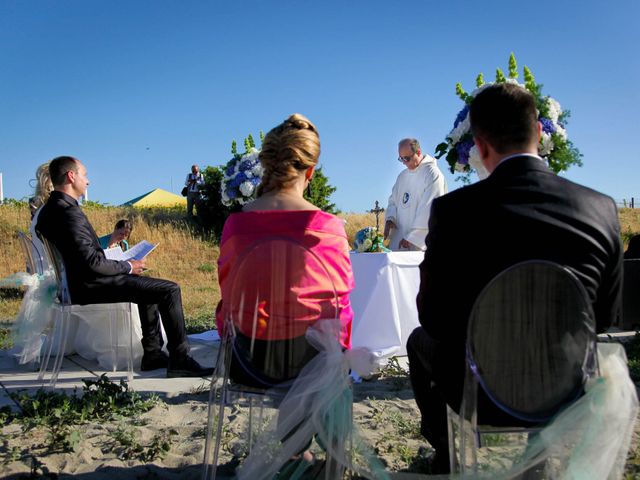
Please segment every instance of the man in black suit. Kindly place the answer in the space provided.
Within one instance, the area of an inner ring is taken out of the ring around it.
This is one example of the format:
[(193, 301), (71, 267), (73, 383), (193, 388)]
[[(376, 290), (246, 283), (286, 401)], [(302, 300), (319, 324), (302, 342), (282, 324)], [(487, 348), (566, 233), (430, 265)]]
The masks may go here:
[[(70, 294), (73, 302), (79, 304), (129, 302), (138, 303), (143, 336), (142, 341), (144, 352), (141, 367), (143, 371), (167, 367), (167, 377), (189, 377), (210, 375), (214, 369), (202, 368), (189, 354), (189, 346), (185, 332), (180, 286), (173, 282), (138, 275), (145, 269), (145, 260), (116, 261), (106, 259), (94, 230), (77, 201), (80, 196), (84, 195), (89, 184), (85, 167), (80, 161), (72, 157), (62, 156), (50, 161), (49, 170), (54, 189), (40, 213), (36, 229), (60, 251), (65, 265)], [(160, 317), (167, 334), (169, 357), (161, 351), (162, 343), (160, 327)]]
[[(475, 299), (492, 278), (509, 266), (531, 259), (549, 260), (568, 267), (584, 285), (594, 310), (598, 332), (607, 329), (616, 317), (620, 302), (622, 271), (622, 251), (616, 205), (611, 198), (554, 174), (537, 154), (540, 131), (534, 97), (524, 89), (516, 85), (505, 83), (488, 87), (477, 95), (470, 106), (471, 129), (483, 163), (491, 175), (486, 179), (433, 200), (425, 258), (420, 266), (421, 282), (417, 303), (421, 326), (412, 333), (407, 344), (411, 381), (417, 403), (422, 415), (421, 432), (437, 452), (431, 465), (436, 473), (447, 473), (449, 468), (446, 417), (446, 403), (458, 411), (461, 399), (464, 375), (466, 330), (469, 316)], [(479, 397), (479, 410), (490, 404)]]

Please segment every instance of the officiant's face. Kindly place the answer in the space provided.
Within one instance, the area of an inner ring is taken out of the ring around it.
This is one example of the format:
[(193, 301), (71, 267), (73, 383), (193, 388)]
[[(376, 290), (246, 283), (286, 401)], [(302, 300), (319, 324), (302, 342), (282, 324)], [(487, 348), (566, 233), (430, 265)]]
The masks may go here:
[(399, 157), (403, 159), (403, 163), (408, 169), (413, 170), (419, 165), (420, 161), (420, 156), (419, 152), (414, 153), (409, 143), (399, 145)]

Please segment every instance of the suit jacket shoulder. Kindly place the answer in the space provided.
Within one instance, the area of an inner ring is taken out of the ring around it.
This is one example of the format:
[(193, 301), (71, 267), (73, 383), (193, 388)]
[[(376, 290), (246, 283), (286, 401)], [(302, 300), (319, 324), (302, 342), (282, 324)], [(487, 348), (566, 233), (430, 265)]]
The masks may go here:
[(95, 232), (81, 208), (73, 198), (61, 192), (54, 191), (47, 202), (42, 208), (36, 228), (45, 238), (55, 245), (62, 255), (67, 273), (67, 279), (73, 298), (74, 292), (78, 293), (91, 282), (101, 277), (128, 273), (130, 269), (128, 262), (123, 262), (106, 259)]
[(566, 266), (573, 271), (584, 285), (594, 309), (598, 330), (604, 330), (616, 317), (620, 299), (622, 251), (615, 203), (610, 197), (556, 175), (535, 157), (521, 157), (508, 160), (499, 166), (487, 179), (451, 192), (433, 201), (425, 258), (421, 266), (421, 286), (417, 300), (420, 322), (434, 338), (462, 341), (466, 336), (467, 319), (475, 299), (482, 289), (493, 277), (506, 268), (522, 261), (533, 259), (549, 260)]

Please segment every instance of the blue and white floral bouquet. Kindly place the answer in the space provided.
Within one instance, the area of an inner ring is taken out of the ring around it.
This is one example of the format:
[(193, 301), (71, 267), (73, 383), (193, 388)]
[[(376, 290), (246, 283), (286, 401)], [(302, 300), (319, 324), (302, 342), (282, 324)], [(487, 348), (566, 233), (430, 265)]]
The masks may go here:
[(354, 240), (354, 250), (358, 252), (389, 252), (390, 250), (383, 246), (383, 235), (379, 233), (375, 227), (366, 227), (356, 232)]
[(235, 154), (233, 158), (225, 165), (223, 172), (223, 178), (221, 184), (221, 199), (223, 204), (229, 207), (238, 205), (241, 206), (255, 199), (256, 195), (256, 190), (262, 179), (263, 169), (258, 157), (260, 152), (254, 146), (250, 146), (244, 154)]
[[(541, 139), (538, 149), (539, 155), (546, 159), (551, 170), (557, 173), (567, 170), (571, 165), (582, 165), (580, 153), (567, 138), (566, 124), (571, 112), (562, 109), (559, 103), (553, 97), (541, 95), (542, 85), (536, 83), (531, 71), (525, 66), (523, 70), (525, 84), (521, 84), (517, 81), (518, 75), (515, 57), (512, 52), (509, 61), (509, 74), (506, 78), (501, 70), (497, 68), (495, 83), (513, 83), (525, 88), (535, 96), (538, 113), (538, 119), (542, 127)], [(461, 179), (466, 182), (470, 182), (468, 176), (474, 169), (481, 179), (486, 177), (487, 173), (482, 163), (470, 130), (469, 106), (476, 95), (493, 83), (484, 83), (482, 72), (476, 79), (476, 88), (470, 95), (464, 91), (460, 83), (456, 84), (456, 93), (466, 104), (458, 114), (454, 122), (454, 126), (444, 141), (436, 147), (436, 159), (446, 155), (446, 159), (450, 166), (450, 171), (462, 173)]]

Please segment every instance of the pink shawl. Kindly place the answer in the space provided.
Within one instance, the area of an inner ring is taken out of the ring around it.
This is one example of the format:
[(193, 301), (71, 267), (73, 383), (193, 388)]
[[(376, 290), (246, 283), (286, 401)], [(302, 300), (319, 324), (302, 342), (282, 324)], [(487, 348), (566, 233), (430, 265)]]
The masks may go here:
[[(230, 298), (230, 285), (229, 275), (236, 260), (244, 250), (261, 239), (276, 236), (289, 238), (298, 242), (307, 248), (322, 260), (331, 277), (338, 299), (339, 316), (341, 323), (341, 344), (346, 348), (351, 348), (351, 329), (353, 313), (349, 300), (349, 294), (354, 288), (353, 272), (349, 256), (349, 248), (342, 220), (335, 216), (321, 211), (257, 211), (232, 214), (225, 223), (222, 236), (218, 264), (218, 274), (222, 300), (216, 313), (217, 328), (222, 334), (223, 322), (226, 312), (223, 299)], [(300, 294), (306, 301), (316, 299), (316, 303), (321, 304), (332, 287), (315, 281), (307, 281), (305, 291)], [(302, 266), (304, 272), (296, 272), (308, 280), (322, 277), (309, 266)], [(308, 325), (301, 319), (294, 319), (298, 331), (303, 335)], [(261, 338), (265, 340), (274, 340), (283, 338)], [(282, 331), (291, 331), (291, 325)], [(309, 287), (310, 282), (314, 287)], [(260, 338), (260, 332), (256, 336)]]

